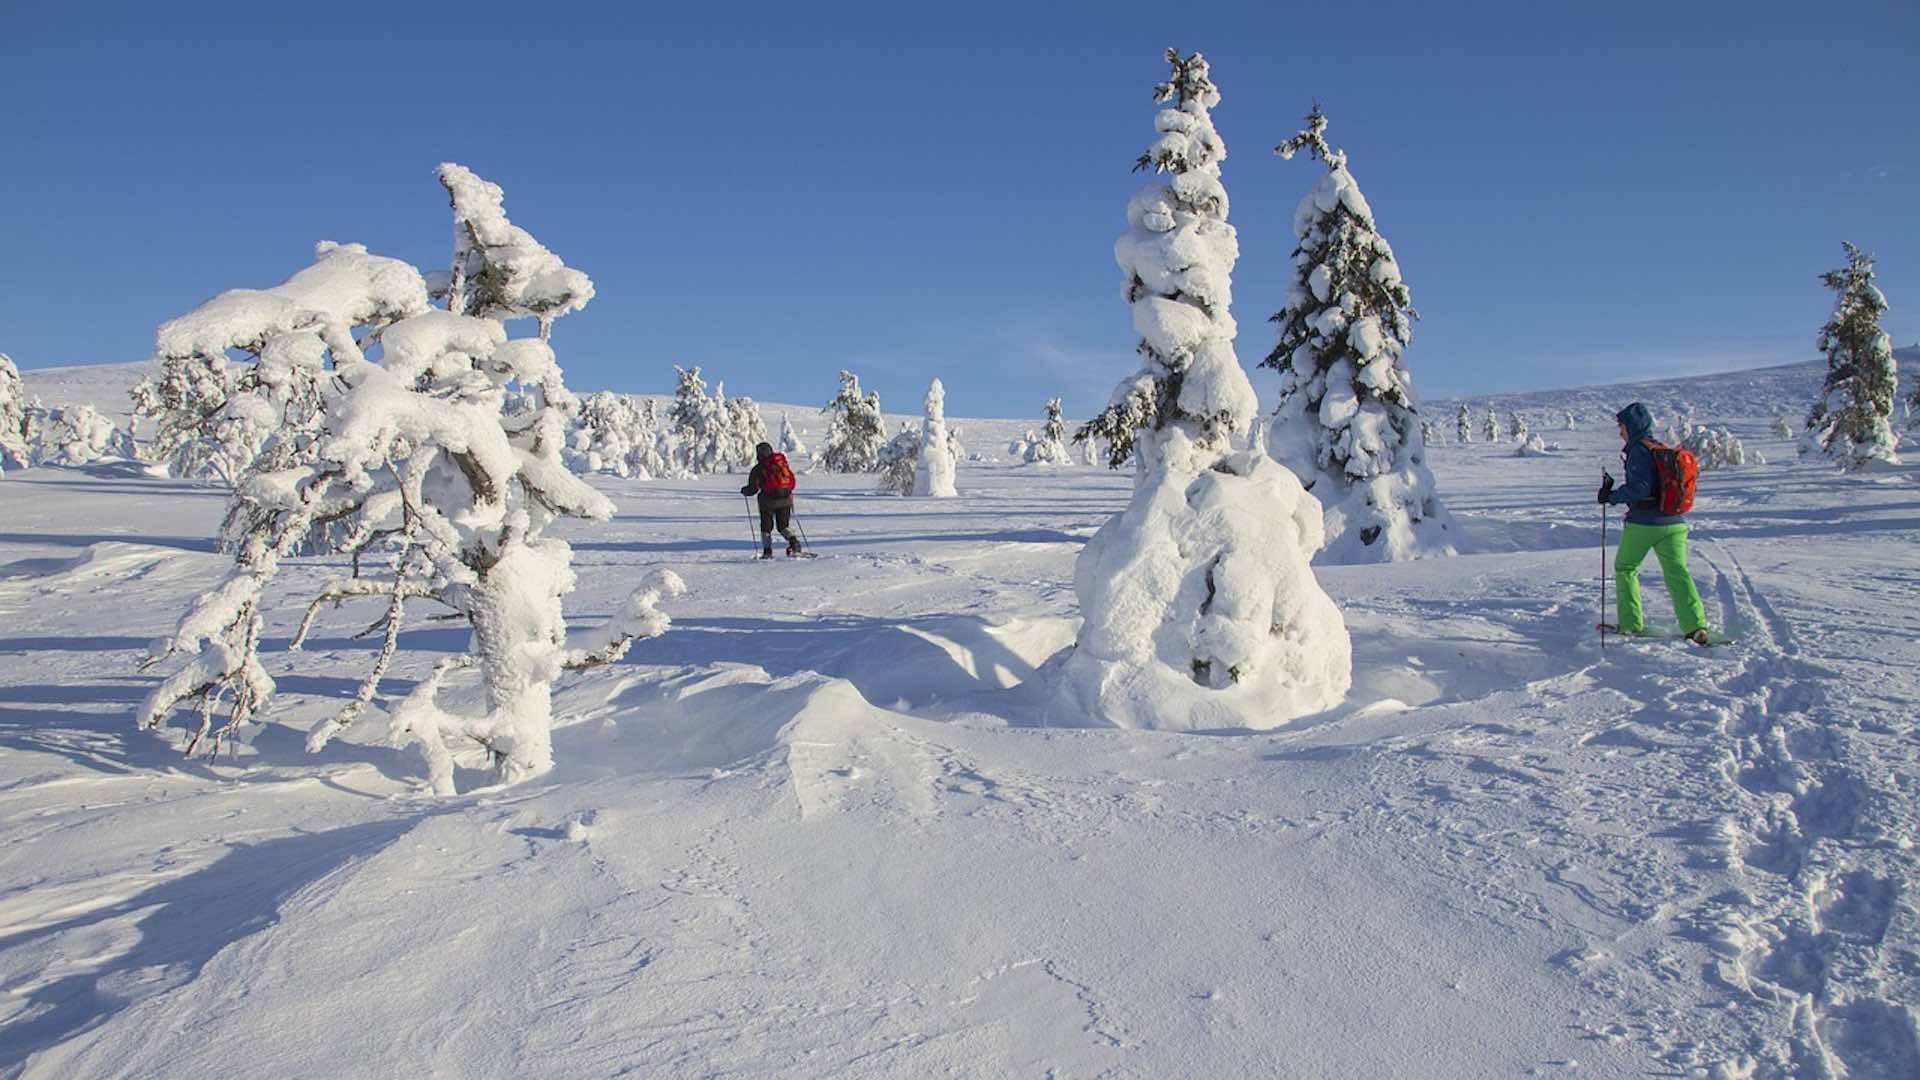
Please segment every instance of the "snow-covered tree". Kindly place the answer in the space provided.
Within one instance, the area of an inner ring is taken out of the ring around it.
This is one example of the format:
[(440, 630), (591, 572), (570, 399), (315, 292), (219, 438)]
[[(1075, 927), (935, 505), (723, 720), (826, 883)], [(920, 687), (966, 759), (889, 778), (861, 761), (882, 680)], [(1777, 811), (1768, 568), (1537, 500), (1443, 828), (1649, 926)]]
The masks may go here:
[(757, 462), (756, 447), (761, 443), (771, 441), (758, 406), (751, 397), (740, 396), (725, 400), (725, 418), (730, 441), (730, 471), (748, 471)]
[(1873, 259), (1850, 243), (1844, 244), (1848, 266), (1822, 275), (1822, 283), (1837, 293), (1834, 312), (1820, 332), (1817, 346), (1827, 357), (1828, 369), (1821, 396), (1809, 413), (1800, 447), (1801, 454), (1826, 454), (1848, 469), (1858, 469), (1876, 461), (1896, 464), (1899, 439), (1891, 424), (1897, 392), (1896, 365), (1890, 339), (1879, 324), (1887, 309), (1886, 299), (1874, 283)]
[(1421, 435), (1424, 445), (1432, 445), (1440, 441), (1439, 433), (1431, 419), (1423, 417), (1421, 421)]
[(700, 367), (682, 368), (676, 365), (677, 384), (674, 399), (669, 410), (669, 420), (681, 470), (688, 475), (702, 475), (726, 470), (731, 459), (733, 437), (728, 427), (723, 405), (707, 394)]
[(1067, 443), (1067, 432), (1060, 398), (1055, 397), (1048, 400), (1045, 407), (1045, 420), (1036, 438), (1031, 431), (1024, 445), (1022, 460), (1029, 464), (1072, 465), (1073, 458)]
[(355, 342), (355, 353), (373, 346), (393, 322), (428, 310), (428, 294), (417, 270), (400, 260), (370, 254), (363, 244), (317, 243), (314, 263), (270, 290), (231, 289), (160, 327), (156, 333), (154, 369), (131, 390), (136, 415), (156, 422), (151, 456), (180, 478), (214, 479), (233, 489), (261, 454), (273, 451), (264, 468), (288, 468), (309, 453), (316, 434), (329, 363), (340, 351), (325, 329)]
[(1474, 441), (1472, 423), (1468, 406), (1462, 404), (1459, 408), (1456, 418), (1456, 431), (1457, 439), (1460, 443), (1469, 444)]
[[(260, 659), (264, 597), (286, 558), (320, 521), (355, 520), (353, 574), (326, 583), (293, 638), (297, 649), (321, 605), (363, 598), (383, 601), (382, 646), (358, 692), (336, 716), (311, 730), (307, 745), (317, 750), (373, 703), (394, 654), (408, 603), (424, 601), (446, 608), (473, 630), (467, 652), (442, 659), (390, 712), (390, 734), (422, 748), (434, 790), (453, 791), (456, 752), (483, 750), (501, 781), (542, 773), (551, 766), (552, 683), (561, 672), (616, 660), (634, 640), (662, 633), (668, 621), (655, 604), (683, 588), (669, 571), (656, 571), (597, 631), (569, 636), (561, 608), (574, 583), (568, 544), (541, 534), (556, 517), (609, 518), (612, 504), (565, 468), (562, 458), (570, 396), (549, 343), (552, 320), (590, 299), (593, 285), (505, 218), (498, 187), (450, 163), (437, 172), (451, 199), (456, 226), (455, 265), (442, 294), (449, 308), (413, 314), (386, 327), (379, 362), (368, 361), (337, 311), (352, 309), (366, 280), (345, 273), (317, 325), (303, 320), (268, 336), (317, 335), (328, 345), (334, 366), (311, 459), (282, 470), (250, 472), (234, 498), (248, 501), (247, 528), (229, 576), (194, 601), (171, 635), (155, 643), (150, 664), (183, 653), (191, 657), (150, 693), (138, 713), (140, 727), (156, 728), (183, 704), (199, 717), (186, 749), (218, 744), (266, 707), (276, 688)], [(256, 292), (232, 304), (235, 325), (269, 323), (281, 300)], [(478, 708), (443, 702), (449, 680), (473, 676), (479, 685)], [(509, 340), (504, 320), (537, 317), (539, 337)], [(362, 554), (383, 554), (384, 569), (361, 575)]]
[(1323, 162), (1327, 170), (1295, 210), (1294, 276), (1283, 306), (1271, 319), (1280, 327), (1278, 343), (1261, 364), (1281, 373), (1280, 401), (1267, 440), (1270, 454), (1297, 474), (1326, 509), (1327, 544), (1318, 559), (1335, 563), (1381, 562), (1454, 554), (1457, 533), (1429, 469), (1410, 375), (1402, 359), (1416, 314), (1390, 245), (1377, 228), (1371, 207), (1347, 168), (1347, 155), (1325, 141), (1326, 118), (1316, 103), (1307, 117), (1305, 129), (1275, 148), (1284, 159), (1303, 151)]
[(574, 420), (574, 427), (569, 443), (568, 462), (578, 472), (606, 472), (617, 476), (651, 480), (654, 474), (648, 467), (652, 455), (648, 452), (654, 444), (654, 432), (647, 427), (642, 412), (628, 396), (601, 390), (583, 399)]
[(911, 493), (918, 496), (948, 498), (957, 496), (955, 481), (956, 459), (949, 441), (949, 435), (944, 415), (944, 386), (936, 377), (930, 382), (924, 401), (925, 410)]
[(1564, 415), (1564, 430), (1576, 430), (1577, 425), (1575, 415), (1573, 411), (1567, 410)]
[(1690, 425), (1678, 444), (1691, 451), (1695, 456), (1698, 467), (1703, 470), (1748, 464), (1749, 455), (1740, 439), (1724, 426), (1716, 429), (1704, 424)]
[(881, 417), (878, 393), (862, 392), (857, 375), (849, 371), (841, 370), (839, 392), (821, 411), (831, 416), (825, 442), (816, 460), (827, 471), (846, 473), (875, 471), (879, 466), (879, 453), (888, 440)]
[(807, 448), (792, 423), (788, 414), (783, 412), (781, 416), (781, 424), (778, 448), (791, 459), (807, 453)]
[(914, 493), (917, 465), (920, 449), (920, 435), (904, 427), (880, 448), (875, 462), (876, 490), (895, 495), (908, 496)]
[(1531, 432), (1524, 415), (1516, 411), (1510, 414), (1508, 432), (1509, 436), (1516, 442), (1525, 444), (1531, 436)]
[(26, 468), (30, 462), (30, 446), (26, 437), (27, 407), (22, 380), (12, 358), (0, 352), (0, 476), (9, 468)]
[(132, 459), (136, 455), (130, 431), (121, 428), (90, 404), (49, 409), (39, 408), (31, 426), (35, 435), (35, 444), (29, 449), (34, 465), (80, 466), (108, 459)]
[(1774, 415), (1770, 426), (1773, 435), (1777, 438), (1787, 439), (1793, 437), (1793, 431), (1792, 424), (1785, 411), (1783, 410)]
[(1497, 415), (1493, 408), (1489, 407), (1483, 422), (1482, 431), (1485, 440), (1490, 444), (1498, 444), (1501, 440), (1501, 430)]
[(1321, 508), (1291, 472), (1260, 451), (1233, 451), (1232, 438), (1253, 423), (1258, 401), (1232, 347), (1231, 272), (1239, 251), (1218, 169), (1226, 153), (1209, 115), (1220, 99), (1203, 57), (1168, 51), (1173, 76), (1157, 87), (1156, 138), (1135, 167), (1171, 175), (1142, 189), (1127, 205), (1128, 230), (1115, 245), (1143, 364), (1079, 436), (1109, 440), (1112, 466), (1134, 457), (1136, 488), (1129, 504), (1089, 540), (1076, 563), (1075, 588), (1084, 619), (1075, 646), (1057, 662), (1052, 722), (1175, 729), (1270, 728), (1338, 702), (1351, 682), (1351, 645), (1341, 614), (1313, 577), (1309, 561), (1322, 542)]

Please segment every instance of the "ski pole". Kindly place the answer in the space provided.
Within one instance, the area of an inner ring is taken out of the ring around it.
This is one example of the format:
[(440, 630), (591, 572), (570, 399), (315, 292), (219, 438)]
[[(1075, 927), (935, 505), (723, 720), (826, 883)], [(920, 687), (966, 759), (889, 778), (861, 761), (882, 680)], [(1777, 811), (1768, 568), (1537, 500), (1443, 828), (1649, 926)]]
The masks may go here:
[(803, 525), (796, 514), (792, 516), (792, 522), (794, 526), (800, 534), (803, 552), (812, 552), (811, 544)]
[(1599, 624), (1600, 628), (1600, 646), (1603, 652), (1605, 645), (1607, 607), (1606, 562), (1608, 505), (1602, 502), (1602, 524), (1600, 548), (1600, 578), (1601, 608)]
[(743, 496), (745, 508), (749, 523), (750, 546), (758, 544), (759, 540), (756, 517), (752, 503), (751, 497)]

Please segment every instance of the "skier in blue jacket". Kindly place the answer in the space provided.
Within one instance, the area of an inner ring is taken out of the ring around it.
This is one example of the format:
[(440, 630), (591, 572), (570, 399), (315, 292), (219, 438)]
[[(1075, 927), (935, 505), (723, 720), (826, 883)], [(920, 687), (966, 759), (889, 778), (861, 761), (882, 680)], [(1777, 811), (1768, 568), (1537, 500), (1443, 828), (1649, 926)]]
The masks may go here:
[(1698, 646), (1711, 643), (1702, 602), (1686, 562), (1687, 525), (1683, 516), (1661, 511), (1660, 482), (1652, 453), (1645, 444), (1653, 430), (1654, 420), (1646, 405), (1636, 401), (1616, 414), (1623, 443), (1624, 483), (1616, 488), (1611, 474), (1604, 473), (1597, 500), (1602, 504), (1627, 505), (1628, 511), (1615, 561), (1617, 592), (1617, 624), (1602, 627), (1605, 632), (1641, 634), (1645, 628), (1637, 572), (1649, 551), (1656, 554), (1684, 636)]

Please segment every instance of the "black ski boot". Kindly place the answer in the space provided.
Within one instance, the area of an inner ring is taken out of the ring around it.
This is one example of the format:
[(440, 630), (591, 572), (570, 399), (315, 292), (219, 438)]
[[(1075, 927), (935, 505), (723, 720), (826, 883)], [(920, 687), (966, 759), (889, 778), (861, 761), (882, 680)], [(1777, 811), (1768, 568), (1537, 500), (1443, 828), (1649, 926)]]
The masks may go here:
[(789, 558), (798, 557), (803, 554), (802, 545), (797, 537), (789, 536), (785, 553)]

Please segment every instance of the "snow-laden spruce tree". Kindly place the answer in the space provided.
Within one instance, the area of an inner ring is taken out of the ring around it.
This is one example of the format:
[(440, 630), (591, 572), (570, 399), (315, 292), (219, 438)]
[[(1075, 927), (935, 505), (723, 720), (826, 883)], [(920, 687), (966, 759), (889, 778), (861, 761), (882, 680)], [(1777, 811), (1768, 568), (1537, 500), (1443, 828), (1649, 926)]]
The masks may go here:
[(729, 466), (731, 471), (749, 471), (756, 462), (756, 447), (761, 443), (771, 441), (758, 405), (747, 395), (725, 400), (726, 423), (729, 434), (732, 459)]
[(1030, 464), (1069, 465), (1073, 463), (1073, 456), (1067, 442), (1068, 434), (1063, 415), (1061, 400), (1057, 397), (1048, 400), (1045, 406), (1045, 420), (1037, 436), (1026, 439), (1022, 460)]
[(1511, 414), (1509, 419), (1508, 434), (1516, 442), (1524, 444), (1531, 438), (1531, 432), (1524, 415), (1516, 411)]
[(370, 349), (393, 322), (428, 310), (429, 294), (417, 270), (401, 260), (370, 254), (364, 244), (317, 243), (313, 263), (272, 289), (231, 289), (157, 329), (153, 370), (132, 389), (135, 415), (156, 422), (151, 456), (180, 478), (216, 480), (231, 489), (270, 445), (274, 452), (264, 468), (289, 468), (309, 452), (320, 422), (326, 364), (335, 349), (322, 330), (333, 325), (356, 340), (358, 350)]
[(1793, 437), (1793, 425), (1784, 409), (1774, 414), (1770, 426), (1771, 432), (1777, 438), (1788, 439)]
[(807, 454), (807, 448), (786, 412), (781, 413), (781, 424), (777, 448), (791, 459)]
[(956, 463), (944, 415), (944, 386), (936, 377), (930, 383), (924, 399), (924, 414), (912, 488), (913, 495), (924, 497), (950, 498), (958, 496), (955, 481)]
[(1054, 663), (1056, 697), (1047, 715), (1055, 723), (1172, 729), (1271, 728), (1337, 703), (1351, 684), (1351, 645), (1341, 614), (1314, 578), (1308, 561), (1322, 542), (1321, 508), (1294, 474), (1260, 451), (1233, 449), (1233, 435), (1248, 431), (1259, 405), (1232, 346), (1231, 272), (1239, 250), (1218, 168), (1226, 153), (1209, 115), (1220, 99), (1203, 56), (1167, 51), (1172, 77), (1156, 87), (1156, 137), (1135, 168), (1169, 175), (1143, 188), (1127, 205), (1128, 228), (1114, 246), (1139, 343), (1140, 369), (1118, 386), (1107, 409), (1084, 430), (1111, 443), (1110, 465), (1136, 458), (1136, 489), (1127, 507), (1104, 524), (1077, 558), (1074, 586), (1084, 619), (1075, 646)]
[(1896, 364), (1889, 336), (1881, 329), (1880, 321), (1888, 309), (1885, 297), (1874, 283), (1873, 258), (1846, 242), (1847, 267), (1822, 274), (1821, 281), (1836, 293), (1835, 311), (1820, 332), (1817, 346), (1827, 356), (1828, 368), (1821, 396), (1808, 415), (1800, 446), (1800, 454), (1826, 454), (1850, 471), (1876, 462), (1897, 463), (1899, 438), (1892, 425), (1897, 389)]
[[(448, 163), (437, 172), (454, 208), (455, 256), (442, 291), (448, 309), (417, 313), (386, 326), (379, 362), (369, 361), (342, 320), (301, 321), (267, 336), (318, 336), (333, 362), (312, 459), (278, 471), (253, 470), (235, 497), (250, 500), (249, 525), (229, 576), (194, 601), (171, 635), (155, 643), (149, 663), (184, 654), (191, 657), (150, 693), (138, 713), (141, 728), (159, 727), (181, 705), (199, 718), (185, 749), (218, 744), (267, 705), (276, 688), (259, 657), (266, 594), (286, 558), (319, 521), (354, 520), (352, 574), (325, 583), (293, 638), (297, 649), (321, 605), (362, 598), (381, 601), (385, 613), (368, 629), (383, 638), (369, 674), (340, 713), (311, 730), (307, 746), (317, 750), (373, 703), (396, 650), (408, 604), (428, 601), (464, 619), (473, 630), (467, 652), (442, 659), (390, 712), (390, 734), (422, 748), (434, 790), (452, 792), (457, 752), (482, 750), (503, 782), (538, 774), (551, 766), (551, 685), (561, 672), (616, 660), (633, 640), (661, 634), (668, 622), (655, 603), (683, 589), (671, 572), (656, 571), (594, 632), (569, 636), (561, 606), (574, 584), (569, 545), (542, 533), (558, 517), (608, 518), (612, 504), (565, 468), (561, 457), (571, 399), (548, 341), (552, 320), (587, 303), (593, 284), (504, 217), (499, 187)], [(366, 277), (342, 271), (328, 280), (331, 311), (351, 310), (365, 299)], [(231, 306), (237, 326), (273, 321), (280, 300), (255, 293)], [(462, 706), (442, 699), (456, 677), (478, 682), (478, 704)], [(539, 337), (509, 340), (505, 320), (537, 318)], [(361, 555), (383, 556), (384, 568), (361, 573)]]
[(687, 475), (703, 475), (727, 470), (733, 441), (722, 405), (706, 393), (706, 386), (698, 366), (688, 369), (675, 365), (677, 382), (674, 399), (669, 410), (669, 421), (680, 468)]
[(30, 446), (26, 437), (27, 407), (23, 382), (12, 359), (4, 353), (0, 353), (0, 476), (9, 468), (20, 469), (30, 465)]
[(1261, 364), (1281, 372), (1280, 400), (1267, 440), (1269, 453), (1297, 474), (1325, 508), (1327, 544), (1317, 559), (1332, 563), (1384, 562), (1454, 554), (1458, 535), (1428, 466), (1412, 381), (1400, 354), (1410, 342), (1415, 311), (1390, 245), (1377, 228), (1371, 207), (1347, 168), (1347, 155), (1325, 141), (1326, 118), (1316, 103), (1307, 118), (1305, 129), (1275, 148), (1287, 160), (1302, 150), (1325, 164), (1327, 170), (1294, 212), (1294, 276), (1283, 307), (1271, 318), (1280, 328), (1278, 343)]
[(1501, 430), (1497, 415), (1493, 408), (1489, 407), (1482, 424), (1482, 433), (1486, 441), (1490, 444), (1498, 444), (1501, 440)]
[(1575, 430), (1577, 426), (1575, 414), (1570, 410), (1566, 410), (1564, 416), (1564, 430)]
[(901, 430), (882, 446), (877, 456), (874, 470), (877, 474), (876, 491), (903, 496), (913, 495), (920, 448), (920, 435), (903, 424)]
[(1459, 408), (1456, 418), (1456, 431), (1457, 439), (1460, 443), (1469, 444), (1474, 441), (1471, 417), (1468, 407), (1462, 404)]
[(879, 466), (879, 454), (889, 439), (885, 431), (877, 393), (862, 391), (856, 374), (842, 369), (838, 394), (821, 410), (831, 417), (824, 444), (816, 458), (819, 465), (828, 471), (846, 473), (875, 471)]
[(1430, 418), (1423, 417), (1421, 421), (1421, 436), (1424, 444), (1432, 445), (1442, 440), (1439, 432)]

